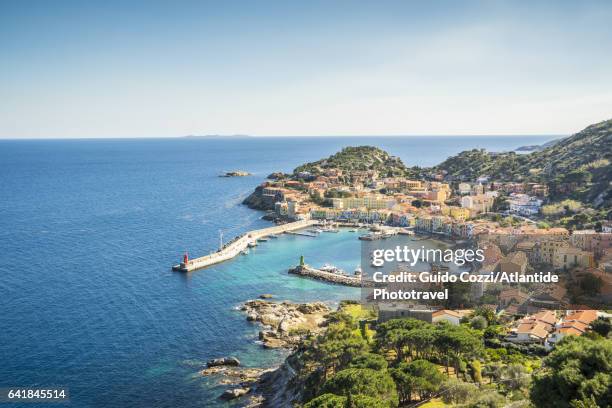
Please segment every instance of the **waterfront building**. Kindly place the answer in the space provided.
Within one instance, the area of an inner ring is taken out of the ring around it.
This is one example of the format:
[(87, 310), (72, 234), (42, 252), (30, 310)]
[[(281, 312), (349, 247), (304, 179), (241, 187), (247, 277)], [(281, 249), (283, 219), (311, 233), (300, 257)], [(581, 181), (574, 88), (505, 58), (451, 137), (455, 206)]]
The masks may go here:
[(291, 200), (287, 202), (287, 215), (288, 217), (293, 219), (297, 219), (299, 208), (299, 203), (300, 202)]
[(441, 212), (443, 215), (447, 215), (457, 220), (464, 221), (470, 217), (470, 210), (462, 207), (446, 206), (441, 207)]
[(286, 217), (288, 214), (288, 207), (287, 202), (276, 202), (275, 205), (275, 214), (280, 217)]
[(415, 223), (415, 227), (418, 231), (427, 232), (431, 232), (432, 230), (432, 217), (430, 216), (422, 216), (418, 217)]
[(360, 197), (333, 198), (332, 203), (333, 207), (339, 209), (347, 209), (364, 207), (368, 209), (387, 209), (392, 207), (397, 203), (395, 199), (379, 195), (374, 195), (373, 194)]

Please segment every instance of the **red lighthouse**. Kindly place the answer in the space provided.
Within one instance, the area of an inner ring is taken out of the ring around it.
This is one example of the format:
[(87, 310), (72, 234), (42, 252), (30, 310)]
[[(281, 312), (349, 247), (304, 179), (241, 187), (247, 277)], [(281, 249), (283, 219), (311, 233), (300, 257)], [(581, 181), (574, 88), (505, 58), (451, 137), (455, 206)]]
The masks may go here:
[(183, 264), (186, 265), (188, 264), (189, 260), (188, 254), (186, 251), (183, 256)]

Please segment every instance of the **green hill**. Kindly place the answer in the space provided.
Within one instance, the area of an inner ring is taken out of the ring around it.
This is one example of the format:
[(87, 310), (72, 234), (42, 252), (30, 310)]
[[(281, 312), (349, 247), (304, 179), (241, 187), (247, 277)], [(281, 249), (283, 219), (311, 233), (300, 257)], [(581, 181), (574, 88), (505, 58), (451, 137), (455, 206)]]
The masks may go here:
[(382, 176), (405, 175), (408, 170), (401, 160), (397, 157), (390, 155), (382, 149), (371, 146), (360, 146), (356, 147), (345, 147), (339, 152), (327, 158), (301, 165), (294, 170), (294, 175), (304, 172), (308, 172), (314, 175), (318, 175), (329, 169), (337, 169), (341, 170), (345, 173), (350, 173), (356, 171), (378, 171)]
[(514, 152), (502, 153), (492, 153), (480, 150), (465, 151), (446, 160), (431, 170), (438, 172), (444, 172), (447, 178), (453, 180), (474, 180), (480, 176), (486, 176), (495, 181), (535, 182), (547, 184), (553, 201), (569, 198), (575, 199), (594, 207), (607, 208), (612, 205), (612, 192), (610, 185), (612, 178), (612, 119), (588, 127), (580, 132), (530, 154), (518, 154)]

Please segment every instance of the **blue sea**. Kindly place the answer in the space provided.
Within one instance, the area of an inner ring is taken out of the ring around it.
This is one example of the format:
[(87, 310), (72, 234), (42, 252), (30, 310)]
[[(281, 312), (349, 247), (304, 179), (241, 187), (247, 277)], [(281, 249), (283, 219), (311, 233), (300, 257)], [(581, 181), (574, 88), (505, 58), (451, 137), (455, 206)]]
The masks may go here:
[[(325, 157), (348, 145), (377, 145), (402, 158), (407, 165), (431, 166), (464, 149), (478, 148), (504, 152), (522, 145), (544, 143), (553, 137), (347, 137), (243, 138), (209, 138), (0, 141), (0, 387), (66, 386), (70, 389), (72, 407), (195, 407), (224, 405), (217, 398), (224, 389), (197, 374), (207, 359), (229, 355), (237, 356), (246, 366), (267, 367), (280, 363), (285, 352), (264, 350), (256, 342), (258, 327), (246, 321), (237, 306), (266, 292), (280, 299), (299, 301), (323, 300), (335, 305), (340, 299), (359, 297), (358, 290), (290, 276), (286, 272), (303, 254), (311, 265), (332, 263), (351, 271), (359, 264), (359, 243), (354, 233), (323, 234), (318, 239), (288, 235), (262, 244), (246, 256), (187, 275), (170, 271), (185, 250), (195, 257), (217, 249), (220, 230), (227, 239), (250, 229), (268, 226), (261, 213), (242, 206), (241, 202), (271, 171), (290, 171), (301, 163)], [(221, 171), (240, 169), (254, 173), (251, 177), (219, 178)]]

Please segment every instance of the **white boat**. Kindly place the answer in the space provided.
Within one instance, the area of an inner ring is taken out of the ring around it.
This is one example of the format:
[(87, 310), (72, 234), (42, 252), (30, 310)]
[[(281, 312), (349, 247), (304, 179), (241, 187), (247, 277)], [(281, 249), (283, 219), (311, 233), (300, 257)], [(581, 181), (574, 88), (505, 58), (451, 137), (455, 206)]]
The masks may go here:
[(357, 229), (350, 229), (349, 232), (357, 232)]
[(359, 276), (363, 275), (362, 274), (362, 269), (360, 265), (354, 270), (354, 275)]
[(277, 239), (278, 237), (278, 235), (274, 234), (272, 234), (268, 236), (270, 237), (268, 238)]
[(241, 254), (244, 255), (248, 255), (250, 251), (248, 249), (244, 249), (246, 250), (241, 251)]
[(246, 245), (250, 248), (253, 248), (257, 246), (257, 243), (255, 242), (250, 242)]
[(329, 264), (324, 264), (319, 270), (326, 272), (331, 273), (342, 275), (343, 275), (347, 274), (341, 269), (333, 265)]

